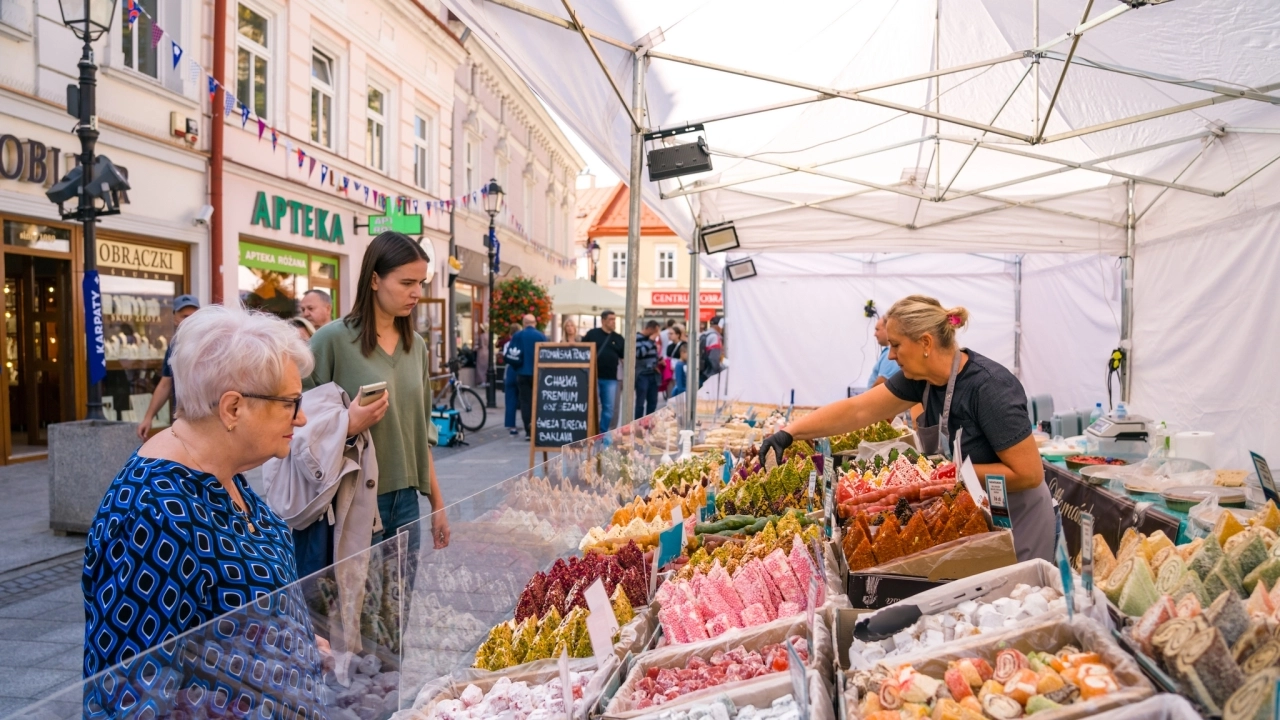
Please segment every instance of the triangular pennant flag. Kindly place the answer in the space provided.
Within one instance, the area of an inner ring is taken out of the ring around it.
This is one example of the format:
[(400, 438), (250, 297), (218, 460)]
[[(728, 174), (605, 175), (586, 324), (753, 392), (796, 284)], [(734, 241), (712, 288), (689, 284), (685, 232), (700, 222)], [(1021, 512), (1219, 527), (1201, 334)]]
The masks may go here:
[(225, 99), (224, 106), (224, 116), (229, 116), (235, 107), (237, 101), (234, 95), (224, 87), (224, 95)]
[(313, 156), (310, 160), (308, 176), (308, 180), (314, 173), (317, 162)]
[(342, 190), (347, 193), (349, 185), (350, 178), (344, 175), (342, 183)]
[[(370, 190), (368, 186), (363, 187), (363, 191), (364, 189), (365, 201), (367, 204), (368, 200)], [(356, 189), (360, 189), (358, 185)]]
[(183, 52), (182, 48), (175, 42), (171, 41), (173, 68), (176, 71), (180, 62)]
[(140, 14), (140, 10), (136, 0), (126, 0), (127, 18), (130, 25), (134, 24), (138, 19)]
[(212, 76), (208, 76), (208, 91), (210, 98), (211, 103), (215, 100), (217, 88), (217, 84), (215, 80)]
[(418, 208), (419, 204), (419, 200), (415, 199), (413, 201), (413, 213), (416, 214), (419, 212)]
[(321, 167), (321, 180), (322, 186), (325, 182), (328, 174), (328, 169), (326, 165), (322, 164)]
[(164, 30), (157, 24), (153, 20), (151, 38), (151, 44), (154, 49), (157, 46), (164, 34)]
[(245, 104), (241, 103), (240, 107), (242, 119), (242, 129), (246, 127), (250, 114), (250, 110)]
[(273, 154), (277, 147), (278, 139), (277, 133), (274, 127), (271, 130), (271, 139)]
[(300, 147), (296, 149), (298, 161), (298, 166), (300, 169), (303, 165), (305, 154), (304, 150)]
[(258, 131), (257, 132), (258, 140), (261, 141), (266, 127), (265, 122), (261, 118), (257, 118)]

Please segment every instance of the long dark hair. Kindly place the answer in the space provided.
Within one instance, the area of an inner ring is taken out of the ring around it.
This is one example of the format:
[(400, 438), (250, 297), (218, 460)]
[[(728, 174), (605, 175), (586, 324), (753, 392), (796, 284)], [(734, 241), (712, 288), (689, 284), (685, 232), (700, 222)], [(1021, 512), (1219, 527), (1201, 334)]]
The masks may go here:
[[(385, 281), (388, 275), (398, 267), (420, 260), (430, 261), (425, 251), (409, 237), (397, 232), (387, 231), (380, 234), (371, 241), (363, 257), (354, 305), (342, 322), (349, 327), (360, 330), (361, 351), (365, 357), (370, 356), (378, 345), (376, 321), (376, 300), (371, 281), (375, 273)], [(412, 352), (413, 334), (411, 317), (395, 317), (394, 324), (406, 353)]]

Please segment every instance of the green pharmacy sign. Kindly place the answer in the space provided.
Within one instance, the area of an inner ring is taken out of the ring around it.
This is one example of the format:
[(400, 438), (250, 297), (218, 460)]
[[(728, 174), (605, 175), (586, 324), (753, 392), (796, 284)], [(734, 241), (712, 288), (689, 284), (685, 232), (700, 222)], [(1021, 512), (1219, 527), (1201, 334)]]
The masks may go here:
[(264, 191), (259, 191), (256, 197), (252, 216), (251, 224), (274, 230), (281, 230), (287, 220), (288, 231), (292, 234), (339, 244), (346, 244), (340, 214), (321, 208), (279, 196), (272, 196), (269, 201)]
[(401, 202), (388, 200), (386, 214), (368, 216), (368, 231), (371, 237), (386, 231), (398, 232), (410, 236), (421, 236), (423, 232), (423, 220), (420, 214), (406, 214)]

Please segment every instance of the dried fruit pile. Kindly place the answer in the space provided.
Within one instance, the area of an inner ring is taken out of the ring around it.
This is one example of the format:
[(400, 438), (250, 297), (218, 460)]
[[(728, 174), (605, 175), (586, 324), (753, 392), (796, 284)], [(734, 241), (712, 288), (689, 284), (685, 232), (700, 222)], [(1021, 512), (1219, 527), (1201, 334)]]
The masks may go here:
[(941, 720), (1009, 720), (1100, 697), (1120, 689), (1114, 674), (1097, 653), (1083, 652), (1073, 647), (1065, 647), (1055, 654), (1036, 652), (1026, 655), (1014, 648), (1003, 649), (995, 656), (995, 667), (979, 656), (951, 661), (941, 679), (928, 676), (906, 664), (892, 671), (881, 665), (871, 670), (854, 673), (850, 683), (858, 692), (857, 714), (864, 720), (914, 720), (925, 717)]
[[(717, 515), (752, 515), (756, 516), (781, 515), (789, 510), (807, 507), (806, 495), (809, 476), (814, 467), (812, 459), (807, 455), (792, 457), (783, 464), (768, 470), (759, 467), (754, 460), (744, 458), (732, 478), (731, 484), (718, 492), (716, 499)], [(815, 486), (814, 505), (820, 505), (821, 482)], [(756, 467), (754, 473), (748, 467)]]
[[(559, 657), (562, 651), (574, 658), (592, 657), (593, 652), (586, 624), (588, 612), (585, 607), (575, 607), (564, 616), (554, 607), (539, 619), (531, 616), (519, 621), (513, 619), (494, 627), (486, 640), (477, 651), (474, 667), (494, 671), (537, 660)], [(611, 598), (611, 604), (619, 625), (625, 625), (634, 619), (635, 613), (622, 587), (618, 586)]]
[(900, 498), (893, 510), (872, 514), (860, 511), (848, 521), (842, 543), (849, 571), (858, 571), (882, 565), (896, 559), (914, 554), (957, 539), (985, 533), (990, 530), (984, 515), (977, 507), (968, 491), (958, 486), (916, 509), (904, 498)]
[[(773, 644), (753, 652), (741, 646), (727, 652), (715, 651), (708, 660), (698, 656), (691, 657), (684, 668), (649, 668), (644, 676), (636, 683), (631, 699), (633, 709), (644, 709), (670, 702), (684, 695), (729, 683), (746, 680), (789, 669), (790, 662), (785, 644)], [(792, 636), (787, 640), (802, 661), (808, 662), (808, 641), (799, 636)]]
[[(707, 574), (698, 569), (687, 579), (674, 579), (663, 584), (655, 594), (660, 607), (659, 618), (666, 636), (673, 644), (688, 643), (716, 637), (731, 629), (757, 626), (782, 617), (798, 614), (807, 607), (810, 579), (818, 572), (806, 544), (794, 533), (789, 554), (779, 547), (762, 559), (753, 557), (738, 566), (732, 575), (716, 560)], [(825, 602), (825, 588), (819, 581), (815, 607)]]
[(644, 550), (658, 546), (658, 534), (670, 526), (672, 509), (679, 507), (683, 517), (694, 517), (706, 503), (706, 488), (700, 484), (680, 486), (673, 490), (658, 488), (646, 498), (637, 497), (631, 502), (615, 511), (607, 529), (597, 526), (588, 531), (579, 544), (579, 549), (584, 552), (594, 551), (611, 552), (632, 540)]
[(842, 435), (831, 436), (831, 452), (836, 453), (853, 450), (857, 450), (863, 441), (870, 443), (885, 442), (899, 438), (908, 432), (904, 429), (896, 428), (887, 422), (880, 421), (865, 428)]
[(515, 612), (515, 621), (520, 622), (529, 617), (541, 617), (554, 608), (564, 615), (578, 607), (586, 607), (584, 591), (598, 579), (602, 580), (607, 593), (612, 595), (616, 588), (622, 587), (633, 607), (648, 604), (648, 568), (641, 550), (633, 543), (629, 543), (614, 555), (590, 553), (581, 558), (558, 559), (547, 573), (536, 572), (521, 593)]

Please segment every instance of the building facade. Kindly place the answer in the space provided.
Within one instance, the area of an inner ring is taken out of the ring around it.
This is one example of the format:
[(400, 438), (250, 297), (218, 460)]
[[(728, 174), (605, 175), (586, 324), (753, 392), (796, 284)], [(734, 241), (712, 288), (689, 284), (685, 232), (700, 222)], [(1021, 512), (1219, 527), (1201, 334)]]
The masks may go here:
[(323, 289), (332, 296), (335, 317), (351, 309), (363, 255), (371, 239), (383, 228), (405, 229), (433, 256), (433, 276), (415, 319), (416, 328), (427, 340), (435, 372), (444, 372), (447, 273), (441, 271), (449, 251), (449, 207), (464, 203), (450, 176), (454, 76), (467, 56), (459, 39), (442, 21), (415, 2), (392, 0), (358, 3), (347, 0), (228, 0), (226, 58), (231, 100), (217, 108), (220, 121), (225, 123), (223, 266), (224, 296), (289, 318), (297, 313), (297, 302), (309, 289)]
[[(640, 315), (634, 325), (651, 318), (664, 322), (670, 318), (687, 326), (689, 298), (691, 257), (685, 243), (646, 205), (642, 205), (639, 268), (639, 287), (638, 304)], [(597, 284), (625, 296), (628, 258), (629, 193), (625, 184), (620, 183), (605, 191), (605, 197), (593, 199), (599, 205), (594, 214), (587, 213), (578, 221), (586, 225), (585, 248), (594, 242), (599, 248), (598, 260), (594, 269)], [(723, 313), (722, 283), (719, 275), (703, 265), (699, 280), (700, 330), (714, 315)], [(584, 200), (591, 201), (598, 188), (583, 192)], [(588, 261), (588, 277), (592, 276)]]
[[(122, 170), (131, 185), (120, 214), (102, 219), (97, 230), (96, 258), (101, 277), (108, 371), (104, 385), (104, 408), (109, 419), (132, 421), (145, 410), (158, 375), (165, 348), (173, 333), (172, 300), (177, 294), (194, 293), (208, 299), (207, 123), (202, 121), (203, 80), (189, 75), (190, 60), (201, 58), (205, 4), (197, 0), (142, 0), (140, 18), (129, 24), (120, 6), (110, 30), (92, 46), (99, 67), (96, 110), (101, 135), (96, 149)], [(28, 0), (0, 0), (0, 264), (4, 271), (5, 335), (0, 351), (4, 392), (0, 393), (0, 463), (43, 457), (47, 447), (47, 425), (83, 417), (86, 393), (84, 308), (81, 288), (84, 258), (80, 225), (63, 220), (44, 192), (76, 164), (81, 143), (70, 131), (76, 121), (66, 113), (67, 85), (77, 83), (81, 44), (62, 23), (57, 3)], [(193, 51), (186, 62), (173, 63), (174, 46)]]
[[(575, 178), (586, 164), (524, 81), (473, 37), (466, 42), (467, 60), (458, 67), (454, 85), (452, 182), (465, 191), (476, 190), (493, 178), (505, 190), (505, 206), (495, 216), (500, 262), (497, 280), (517, 275), (536, 279), (548, 287), (575, 277), (576, 267), (573, 223), (575, 203)], [(473, 346), (485, 320), (489, 281), (486, 238), (490, 218), (477, 203), (469, 203), (454, 207), (455, 256), (463, 263), (453, 291), (457, 319), (457, 346)], [(461, 35), (464, 27), (454, 19), (449, 25)], [(498, 328), (498, 337), (505, 335), (505, 328)]]

